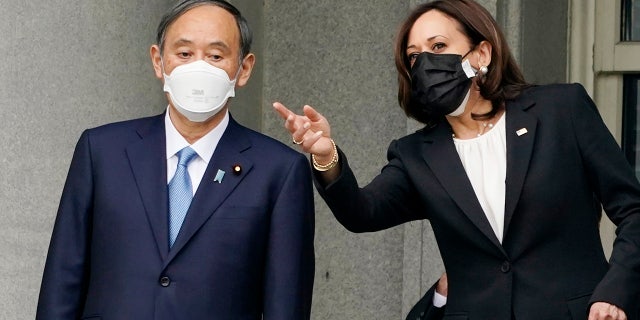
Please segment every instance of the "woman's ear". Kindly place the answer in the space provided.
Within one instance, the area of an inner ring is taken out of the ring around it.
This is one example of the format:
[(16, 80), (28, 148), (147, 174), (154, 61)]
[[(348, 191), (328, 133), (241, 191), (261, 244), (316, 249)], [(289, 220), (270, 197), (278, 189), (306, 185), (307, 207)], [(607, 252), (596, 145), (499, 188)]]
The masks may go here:
[(476, 53), (477, 51), (477, 69), (483, 69), (483, 67), (487, 68), (489, 67), (491, 63), (492, 51), (492, 46), (488, 41), (484, 40), (477, 45)]

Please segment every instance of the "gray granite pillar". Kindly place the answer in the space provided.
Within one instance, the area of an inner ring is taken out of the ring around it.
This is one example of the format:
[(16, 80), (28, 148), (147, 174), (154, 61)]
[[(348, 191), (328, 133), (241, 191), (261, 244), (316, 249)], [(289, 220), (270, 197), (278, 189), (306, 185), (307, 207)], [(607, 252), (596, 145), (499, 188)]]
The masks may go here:
[(0, 155), (0, 218), (0, 319), (33, 319), (45, 257), (62, 188), (75, 143), (83, 129), (109, 122), (160, 113), (166, 106), (159, 81), (154, 78), (148, 51), (155, 38), (155, 29), (161, 14), (169, 4), (170, 0), (112, 0), (108, 1), (86, 0), (50, 0), (20, 1), (2, 1), (0, 13), (0, 54), (3, 58), (0, 68), (0, 127), (0, 139), (3, 151)]
[(568, 26), (569, 22), (568, 15), (569, 5), (568, 0), (549, 0), (527, 1), (520, 0), (521, 4), (520, 10), (522, 14), (521, 22), (522, 28), (522, 39), (520, 55), (520, 64), (527, 80), (537, 84), (566, 82), (568, 77), (568, 69), (567, 65), (569, 49), (568, 44)]
[[(265, 0), (265, 50), (263, 131), (288, 143), (290, 138), (283, 129), (281, 120), (271, 109), (271, 102), (278, 100), (299, 113), (303, 104), (311, 104), (329, 119), (332, 126), (332, 136), (348, 156), (361, 183), (366, 183), (377, 174), (385, 162), (385, 153), (390, 140), (406, 134), (406, 120), (396, 101), (396, 81), (393, 63), (393, 38), (398, 24), (408, 11), (409, 4), (402, 1), (377, 0), (364, 2), (351, 1)], [(352, 234), (339, 224), (319, 198), (316, 213), (316, 274), (312, 313), (314, 319), (400, 319), (402, 311), (402, 279), (404, 226), (369, 234)]]

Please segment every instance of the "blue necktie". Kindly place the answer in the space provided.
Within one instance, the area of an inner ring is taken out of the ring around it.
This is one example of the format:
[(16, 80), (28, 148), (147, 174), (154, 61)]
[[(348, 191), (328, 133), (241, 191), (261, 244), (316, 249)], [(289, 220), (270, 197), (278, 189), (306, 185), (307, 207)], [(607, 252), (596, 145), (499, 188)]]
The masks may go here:
[(175, 174), (168, 185), (169, 201), (169, 247), (172, 247), (183, 223), (193, 197), (193, 192), (191, 180), (187, 168), (189, 163), (197, 154), (191, 147), (185, 147), (177, 153), (179, 159)]

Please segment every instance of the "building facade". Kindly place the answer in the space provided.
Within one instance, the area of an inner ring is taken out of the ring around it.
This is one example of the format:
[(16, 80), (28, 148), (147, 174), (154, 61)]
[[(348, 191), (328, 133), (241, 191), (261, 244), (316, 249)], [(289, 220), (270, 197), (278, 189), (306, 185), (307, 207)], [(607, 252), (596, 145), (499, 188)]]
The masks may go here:
[[(75, 143), (83, 129), (115, 121), (161, 113), (166, 107), (160, 83), (155, 79), (148, 56), (160, 16), (173, 0), (48, 0), (30, 1), (20, 0), (1, 4), (0, 51), (5, 60), (0, 66), (0, 120), (3, 151), (0, 195), (2, 239), (0, 245), (0, 319), (29, 319), (34, 317), (41, 275), (56, 210)], [(347, 154), (362, 185), (371, 180), (385, 163), (386, 149), (391, 140), (415, 131), (420, 125), (406, 118), (397, 103), (395, 69), (393, 63), (393, 40), (399, 24), (411, 8), (423, 0), (387, 1), (232, 0), (246, 15), (255, 33), (254, 51), (258, 61), (248, 87), (239, 90), (230, 110), (238, 121), (287, 143), (291, 141), (270, 104), (277, 100), (297, 111), (305, 104), (313, 105), (331, 121), (334, 139)], [(640, 0), (479, 0), (499, 21), (528, 81), (535, 83), (580, 82), (589, 90), (611, 132), (617, 137), (632, 164), (640, 167), (640, 155), (635, 154), (638, 142), (640, 75)], [(316, 273), (312, 319), (401, 319), (444, 270), (428, 221), (417, 221), (372, 234), (352, 234), (338, 224), (322, 201), (316, 197)], [(605, 252), (610, 252), (615, 228), (606, 220), (601, 228)]]

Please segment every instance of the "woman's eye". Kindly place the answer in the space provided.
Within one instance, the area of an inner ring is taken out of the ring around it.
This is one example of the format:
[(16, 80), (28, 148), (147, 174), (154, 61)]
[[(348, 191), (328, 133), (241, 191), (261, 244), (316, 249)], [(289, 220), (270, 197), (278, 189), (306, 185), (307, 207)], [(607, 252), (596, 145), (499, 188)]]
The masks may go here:
[(191, 55), (187, 52), (179, 52), (178, 55), (179, 57), (183, 58), (187, 58)]
[(432, 46), (432, 50), (435, 52), (437, 52), (442, 50), (447, 46), (443, 43), (436, 43)]
[(408, 59), (411, 64), (413, 64), (417, 58), (417, 56), (420, 54), (418, 53), (412, 53), (408, 55)]

